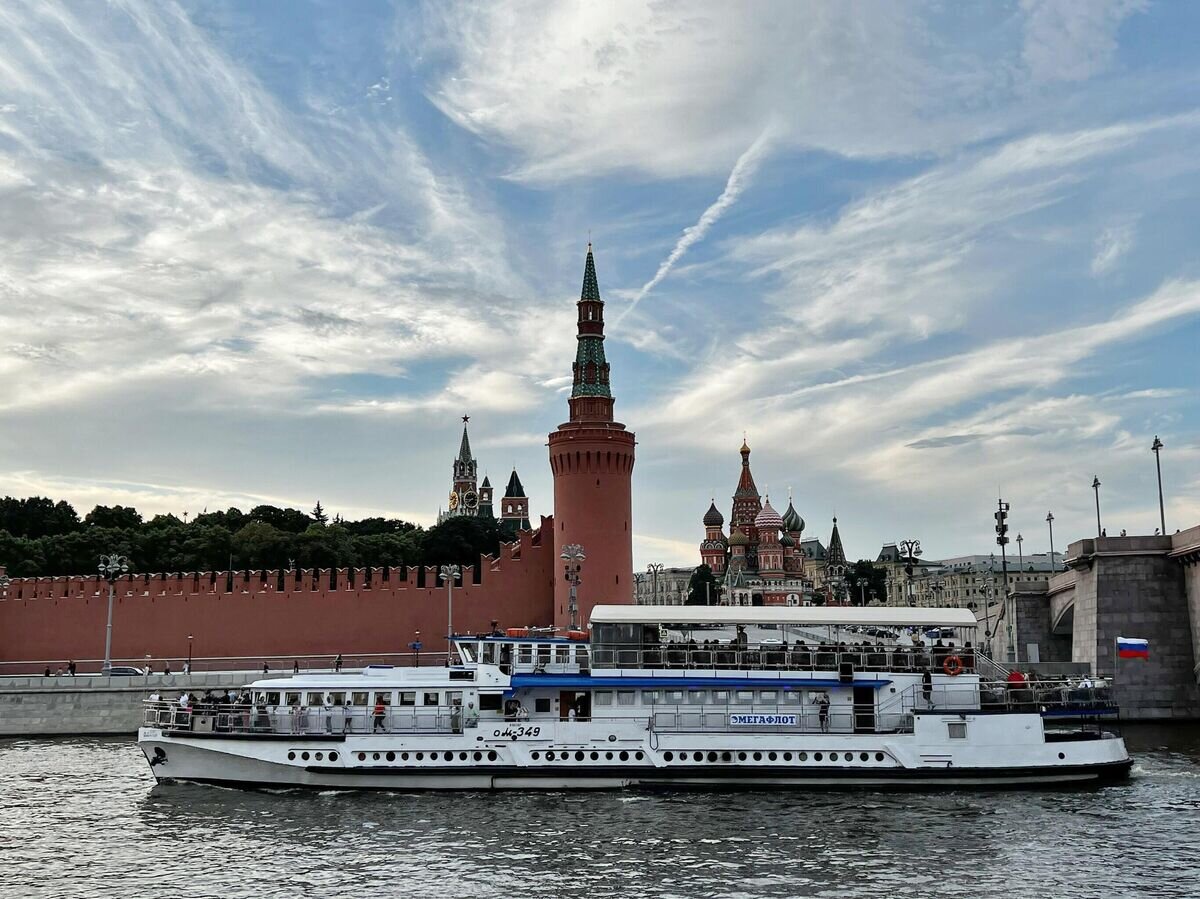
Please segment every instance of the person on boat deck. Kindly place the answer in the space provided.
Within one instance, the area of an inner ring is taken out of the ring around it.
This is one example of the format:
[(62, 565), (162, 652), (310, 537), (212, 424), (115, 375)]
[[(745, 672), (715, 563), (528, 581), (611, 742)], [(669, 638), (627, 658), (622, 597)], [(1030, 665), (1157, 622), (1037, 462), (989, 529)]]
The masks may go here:
[(464, 717), (464, 723), (467, 728), (472, 728), (477, 727), (479, 718), (478, 712), (475, 707), (474, 702), (468, 702)]
[(343, 664), (343, 657), (340, 652), (336, 657), (334, 661), (334, 668), (335, 672), (340, 672), (342, 668)]
[(818, 706), (818, 712), (820, 728), (822, 733), (829, 733), (829, 722), (830, 700), (828, 693), (823, 692), (818, 695), (815, 702)]
[(300, 670), (300, 666), (299, 665), (298, 660), (294, 660), (293, 667), (293, 674), (299, 674)]
[(378, 697), (373, 710), (373, 720), (372, 733), (376, 732), (380, 730), (386, 731), (385, 721), (386, 705), (382, 697)]
[(932, 707), (932, 672), (927, 666), (923, 671), (922, 676), (922, 694), (927, 705)]

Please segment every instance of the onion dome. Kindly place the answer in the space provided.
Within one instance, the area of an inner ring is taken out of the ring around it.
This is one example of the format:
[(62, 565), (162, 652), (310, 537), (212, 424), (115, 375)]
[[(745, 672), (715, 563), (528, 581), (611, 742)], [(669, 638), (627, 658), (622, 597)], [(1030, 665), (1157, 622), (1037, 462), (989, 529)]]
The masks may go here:
[(795, 545), (795, 541), (789, 534), (785, 533), (780, 539), (780, 544), (785, 547), (791, 547)]
[(756, 528), (761, 531), (780, 531), (783, 527), (783, 520), (779, 514), (771, 505), (768, 497), (762, 509), (756, 517), (754, 523)]
[(789, 505), (783, 516), (784, 531), (795, 533), (802, 532), (805, 526), (804, 520), (796, 511), (791, 501), (789, 501)]
[(734, 528), (734, 529), (729, 538), (728, 543), (731, 546), (747, 546), (749, 543), (749, 539), (745, 533), (739, 528)]
[(707, 527), (721, 527), (724, 523), (724, 519), (722, 513), (716, 508), (714, 500), (710, 505), (709, 509), (705, 514), (703, 518), (703, 524)]

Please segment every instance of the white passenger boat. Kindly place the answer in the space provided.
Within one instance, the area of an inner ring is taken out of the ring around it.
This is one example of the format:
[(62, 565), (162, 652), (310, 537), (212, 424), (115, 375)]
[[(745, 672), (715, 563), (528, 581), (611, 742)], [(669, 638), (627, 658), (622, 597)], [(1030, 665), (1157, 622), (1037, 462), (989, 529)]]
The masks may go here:
[(1058, 786), (1099, 783), (1126, 777), (1132, 764), (1123, 740), (1104, 728), (1118, 711), (1105, 690), (1051, 682), (1009, 683), (1007, 672), (971, 648), (976, 624), (973, 613), (963, 609), (597, 606), (590, 631), (559, 636), (517, 629), (501, 634), (454, 637), (452, 664), (437, 668), (371, 667), (355, 673), (308, 674), (254, 681), (232, 702), (148, 701), (138, 740), (158, 781), (190, 781), (231, 785), (360, 789), (647, 788), (939, 788)]

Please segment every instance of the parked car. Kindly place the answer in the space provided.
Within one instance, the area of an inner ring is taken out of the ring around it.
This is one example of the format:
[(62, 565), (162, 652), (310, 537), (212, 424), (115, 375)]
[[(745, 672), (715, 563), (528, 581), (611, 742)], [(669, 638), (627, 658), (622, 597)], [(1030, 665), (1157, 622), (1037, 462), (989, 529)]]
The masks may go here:
[(111, 676), (141, 676), (146, 672), (142, 669), (134, 666), (112, 666), (108, 673)]

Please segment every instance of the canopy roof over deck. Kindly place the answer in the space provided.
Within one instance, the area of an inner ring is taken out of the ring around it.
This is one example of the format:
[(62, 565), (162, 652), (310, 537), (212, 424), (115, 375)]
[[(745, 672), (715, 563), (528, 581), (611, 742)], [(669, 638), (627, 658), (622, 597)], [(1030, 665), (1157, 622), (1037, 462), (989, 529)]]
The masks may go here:
[(596, 605), (591, 612), (591, 624), (651, 624), (684, 626), (693, 625), (733, 626), (738, 624), (775, 625), (910, 627), (950, 627), (973, 628), (977, 626), (976, 616), (971, 610), (960, 608), (856, 607), (803, 606), (799, 607), (767, 606), (750, 607), (736, 606), (672, 606)]

